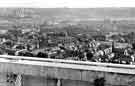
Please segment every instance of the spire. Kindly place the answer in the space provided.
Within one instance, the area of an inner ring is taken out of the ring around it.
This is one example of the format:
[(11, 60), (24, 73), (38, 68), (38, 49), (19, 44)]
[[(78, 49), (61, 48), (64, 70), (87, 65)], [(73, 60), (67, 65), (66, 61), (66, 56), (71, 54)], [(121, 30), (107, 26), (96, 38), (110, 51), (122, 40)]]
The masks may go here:
[(114, 52), (114, 50), (115, 46), (114, 48), (115, 43), (116, 42), (112, 41), (112, 52)]

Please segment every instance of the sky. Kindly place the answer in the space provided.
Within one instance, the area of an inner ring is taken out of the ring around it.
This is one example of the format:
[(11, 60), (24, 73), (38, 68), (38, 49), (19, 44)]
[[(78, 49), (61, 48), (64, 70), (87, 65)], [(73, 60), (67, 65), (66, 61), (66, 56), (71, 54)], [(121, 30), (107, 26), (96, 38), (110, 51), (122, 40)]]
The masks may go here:
[(135, 7), (135, 0), (1, 0), (0, 3), (0, 7), (23, 7), (38, 8), (54, 8), (58, 7), (56, 8), (62, 7), (77, 8), (88, 8), (103, 7)]

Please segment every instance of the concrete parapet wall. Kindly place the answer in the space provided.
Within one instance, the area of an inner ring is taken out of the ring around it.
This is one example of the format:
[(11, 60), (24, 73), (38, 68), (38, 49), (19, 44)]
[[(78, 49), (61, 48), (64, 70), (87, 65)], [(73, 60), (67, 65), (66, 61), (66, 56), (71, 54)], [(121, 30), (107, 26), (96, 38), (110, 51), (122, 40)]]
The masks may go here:
[[(50, 60), (39, 61), (39, 58), (38, 61), (32, 60), (34, 61), (26, 60), (27, 59), (19, 60), (9, 60), (1, 58), (0, 59), (0, 71), (2, 74), (5, 73), (11, 72), (15, 74), (22, 74), (25, 82), (26, 83), (31, 85), (28, 86), (35, 86), (34, 84), (30, 84), (30, 83), (35, 82), (35, 84), (40, 83), (38, 86), (56, 86), (56, 80), (61, 80), (61, 83), (68, 83), (61, 86), (93, 86), (93, 83), (95, 79), (103, 77), (105, 78), (106, 82), (105, 81), (106, 86), (135, 86), (135, 66), (133, 65), (108, 64), (103, 63), (99, 63), (83, 62), (75, 62), (75, 63), (71, 61), (72, 62), (65, 61), (65, 63), (63, 59), (60, 63), (60, 60), (54, 60), (54, 62)], [(47, 85), (48, 80), (51, 84), (52, 83), (51, 85)], [(28, 85), (23, 85), (26, 86)], [(25, 58), (27, 58), (26, 56)]]

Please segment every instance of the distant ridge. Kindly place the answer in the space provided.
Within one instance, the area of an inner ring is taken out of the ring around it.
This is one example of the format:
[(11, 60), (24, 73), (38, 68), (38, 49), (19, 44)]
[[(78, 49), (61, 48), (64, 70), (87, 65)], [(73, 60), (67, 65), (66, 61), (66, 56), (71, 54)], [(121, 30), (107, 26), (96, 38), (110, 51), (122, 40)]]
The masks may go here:
[(125, 8), (0, 8), (0, 16), (8, 16), (12, 17), (10, 16), (19, 17), (21, 15), (23, 15), (31, 17), (36, 16), (34, 15), (45, 18), (46, 17), (57, 17), (55, 16), (61, 17), (68, 16), (82, 18), (135, 18), (135, 8), (129, 8), (123, 7)]

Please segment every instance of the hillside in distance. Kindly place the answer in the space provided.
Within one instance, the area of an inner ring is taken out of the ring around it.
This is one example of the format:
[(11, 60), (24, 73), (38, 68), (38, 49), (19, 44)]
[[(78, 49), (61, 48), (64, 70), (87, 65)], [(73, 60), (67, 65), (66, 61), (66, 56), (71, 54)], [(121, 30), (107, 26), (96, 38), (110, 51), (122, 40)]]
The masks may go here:
[[(115, 22), (116, 27), (119, 27), (116, 29), (126, 30), (128, 27), (131, 31), (132, 28), (134, 31), (135, 25), (135, 8), (128, 8), (124, 7), (126, 8), (0, 8), (0, 26), (4, 26), (3, 25), (7, 26), (11, 26), (14, 24), (33, 24), (38, 23), (36, 24), (41, 24), (45, 22), (52, 21), (54, 22), (55, 21), (60, 23), (61, 24), (69, 22), (74, 23), (78, 22), (76, 23), (85, 24), (91, 26), (92, 24), (92, 27), (96, 27), (101, 24), (101, 25), (106, 23), (106, 19), (110, 19), (117, 22)], [(111, 27), (110, 29), (108, 25), (112, 26), (110, 25), (112, 24), (104, 25), (104, 26), (108, 26), (104, 29), (106, 30), (112, 29)], [(107, 23), (110, 23), (110, 21), (107, 21)], [(103, 29), (105, 28), (101, 28)]]
[(49, 17), (66, 17), (64, 16), (70, 17), (85, 18), (107, 18), (105, 17), (110, 18), (135, 18), (135, 8), (0, 8), (1, 12), (0, 11), (0, 16), (7, 17), (7, 16), (12, 17), (19, 17), (21, 13), (23, 15), (24, 15), (28, 17), (34, 17), (34, 16), (46, 18)]

